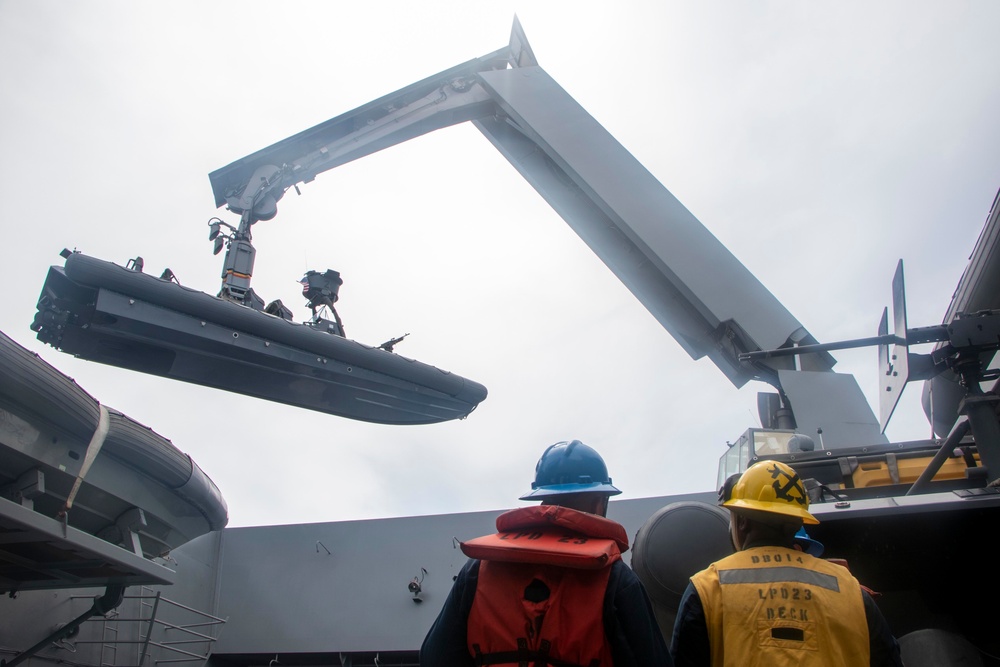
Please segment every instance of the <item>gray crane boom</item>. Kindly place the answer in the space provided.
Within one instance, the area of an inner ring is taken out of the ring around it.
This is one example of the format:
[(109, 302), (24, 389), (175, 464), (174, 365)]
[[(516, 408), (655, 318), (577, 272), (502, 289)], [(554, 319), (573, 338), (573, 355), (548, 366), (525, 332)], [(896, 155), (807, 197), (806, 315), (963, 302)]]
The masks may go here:
[[(217, 205), (262, 221), (274, 216), (278, 201), (288, 188), (314, 179), (319, 173), (437, 129), (470, 120), (578, 234), (694, 360), (708, 356), (738, 388), (755, 379), (778, 387), (783, 408), (789, 399), (797, 417), (820, 408), (814, 404), (839, 400), (829, 393), (851, 395), (838, 403), (853, 406), (847, 415), (800, 417), (800, 425), (822, 428), (828, 445), (839, 440), (834, 419), (847, 425), (842, 438), (855, 442), (878, 439), (878, 423), (852, 376), (829, 373), (836, 361), (826, 352), (741, 362), (740, 353), (818, 343), (757, 278), (608, 132), (538, 65), (516, 17), (509, 46), (442, 72), (267, 147), (209, 174)], [(805, 393), (797, 406), (784, 385), (809, 385), (813, 375), (822, 375), (822, 390)], [(802, 375), (788, 383), (789, 373)]]

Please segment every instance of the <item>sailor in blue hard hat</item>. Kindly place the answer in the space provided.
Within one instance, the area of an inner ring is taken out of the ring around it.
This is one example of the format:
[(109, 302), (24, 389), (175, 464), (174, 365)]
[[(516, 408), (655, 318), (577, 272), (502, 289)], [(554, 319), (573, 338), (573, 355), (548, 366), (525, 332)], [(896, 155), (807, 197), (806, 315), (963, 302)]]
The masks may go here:
[(541, 500), (543, 505), (551, 504), (570, 507), (602, 516), (606, 515), (608, 498), (622, 492), (612, 484), (605, 461), (597, 451), (578, 440), (556, 442), (545, 450), (536, 464), (535, 475), (530, 491), (520, 496), (520, 500)]
[(531, 489), (519, 499), (541, 502), (541, 506), (520, 507), (501, 514), (496, 519), (497, 532), (461, 542), (460, 547), (470, 559), (454, 579), (451, 591), (420, 649), (420, 666), (427, 667), (480, 664), (613, 665), (619, 667), (671, 666), (667, 645), (643, 585), (620, 555), (630, 547), (625, 527), (606, 517), (609, 497), (622, 493), (611, 481), (606, 464), (598, 452), (576, 439), (548, 445), (537, 462)]

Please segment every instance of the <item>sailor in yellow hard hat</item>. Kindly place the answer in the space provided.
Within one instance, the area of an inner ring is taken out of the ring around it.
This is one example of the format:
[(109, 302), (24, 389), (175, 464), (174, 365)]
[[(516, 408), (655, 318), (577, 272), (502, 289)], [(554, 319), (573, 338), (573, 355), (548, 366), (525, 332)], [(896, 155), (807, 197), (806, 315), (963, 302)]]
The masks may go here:
[(874, 602), (847, 569), (794, 548), (796, 534), (804, 525), (820, 523), (809, 511), (809, 497), (801, 478), (790, 466), (778, 461), (761, 461), (728, 480), (720, 492), (720, 504), (731, 512), (730, 530), (735, 552), (692, 576), (679, 607), (669, 648), (676, 666), (712, 667), (766, 665), (773, 667), (850, 667), (861, 665), (902, 667), (899, 645)]

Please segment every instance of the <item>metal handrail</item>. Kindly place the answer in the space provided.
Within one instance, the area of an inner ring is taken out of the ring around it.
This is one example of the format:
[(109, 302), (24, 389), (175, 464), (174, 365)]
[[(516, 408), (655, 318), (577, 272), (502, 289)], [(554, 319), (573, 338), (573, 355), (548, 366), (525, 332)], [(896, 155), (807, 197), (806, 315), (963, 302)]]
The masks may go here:
[[(143, 617), (141, 613), (136, 617), (117, 616), (115, 620), (120, 623), (128, 623), (147, 624), (145, 635), (140, 628), (137, 635), (138, 639), (131, 640), (123, 639), (113, 641), (115, 645), (142, 645), (137, 666), (144, 667), (150, 654), (149, 647), (187, 657), (152, 659), (153, 664), (206, 660), (210, 654), (211, 644), (219, 638), (194, 629), (212, 628), (226, 623), (228, 619), (218, 617), (163, 597), (159, 592), (154, 595), (125, 595), (125, 599), (142, 600), (155, 600), (151, 605), (145, 605), (152, 608), (149, 617)], [(174, 623), (156, 618), (160, 603), (194, 614), (200, 617), (196, 622), (183, 624)], [(187, 637), (165, 641), (154, 641), (152, 637), (155, 627), (162, 627), (165, 632), (172, 630), (183, 633)], [(209, 644), (204, 653), (197, 653), (180, 648), (179, 645)], [(76, 644), (108, 644), (106, 638), (98, 640), (75, 640)]]

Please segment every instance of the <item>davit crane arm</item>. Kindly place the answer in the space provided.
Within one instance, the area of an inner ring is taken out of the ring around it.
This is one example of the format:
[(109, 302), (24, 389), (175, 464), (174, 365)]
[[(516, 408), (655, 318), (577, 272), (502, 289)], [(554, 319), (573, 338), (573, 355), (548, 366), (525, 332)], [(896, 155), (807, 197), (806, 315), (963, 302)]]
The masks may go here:
[[(757, 278), (608, 132), (539, 66), (516, 17), (508, 46), (439, 73), (281, 141), (210, 173), (216, 203), (240, 215), (245, 224), (273, 218), (283, 193), (325, 171), (421, 135), (466, 121), (473, 123), (604, 262), (694, 360), (708, 356), (738, 388), (752, 379), (772, 384), (779, 391), (759, 401), (762, 421), (770, 427), (798, 426), (802, 433), (821, 428), (827, 445), (880, 441), (879, 425), (853, 376), (828, 372), (836, 362), (826, 351), (745, 361), (738, 357), (748, 352), (817, 344), (816, 340)], [(832, 414), (821, 406), (838, 406)]]

